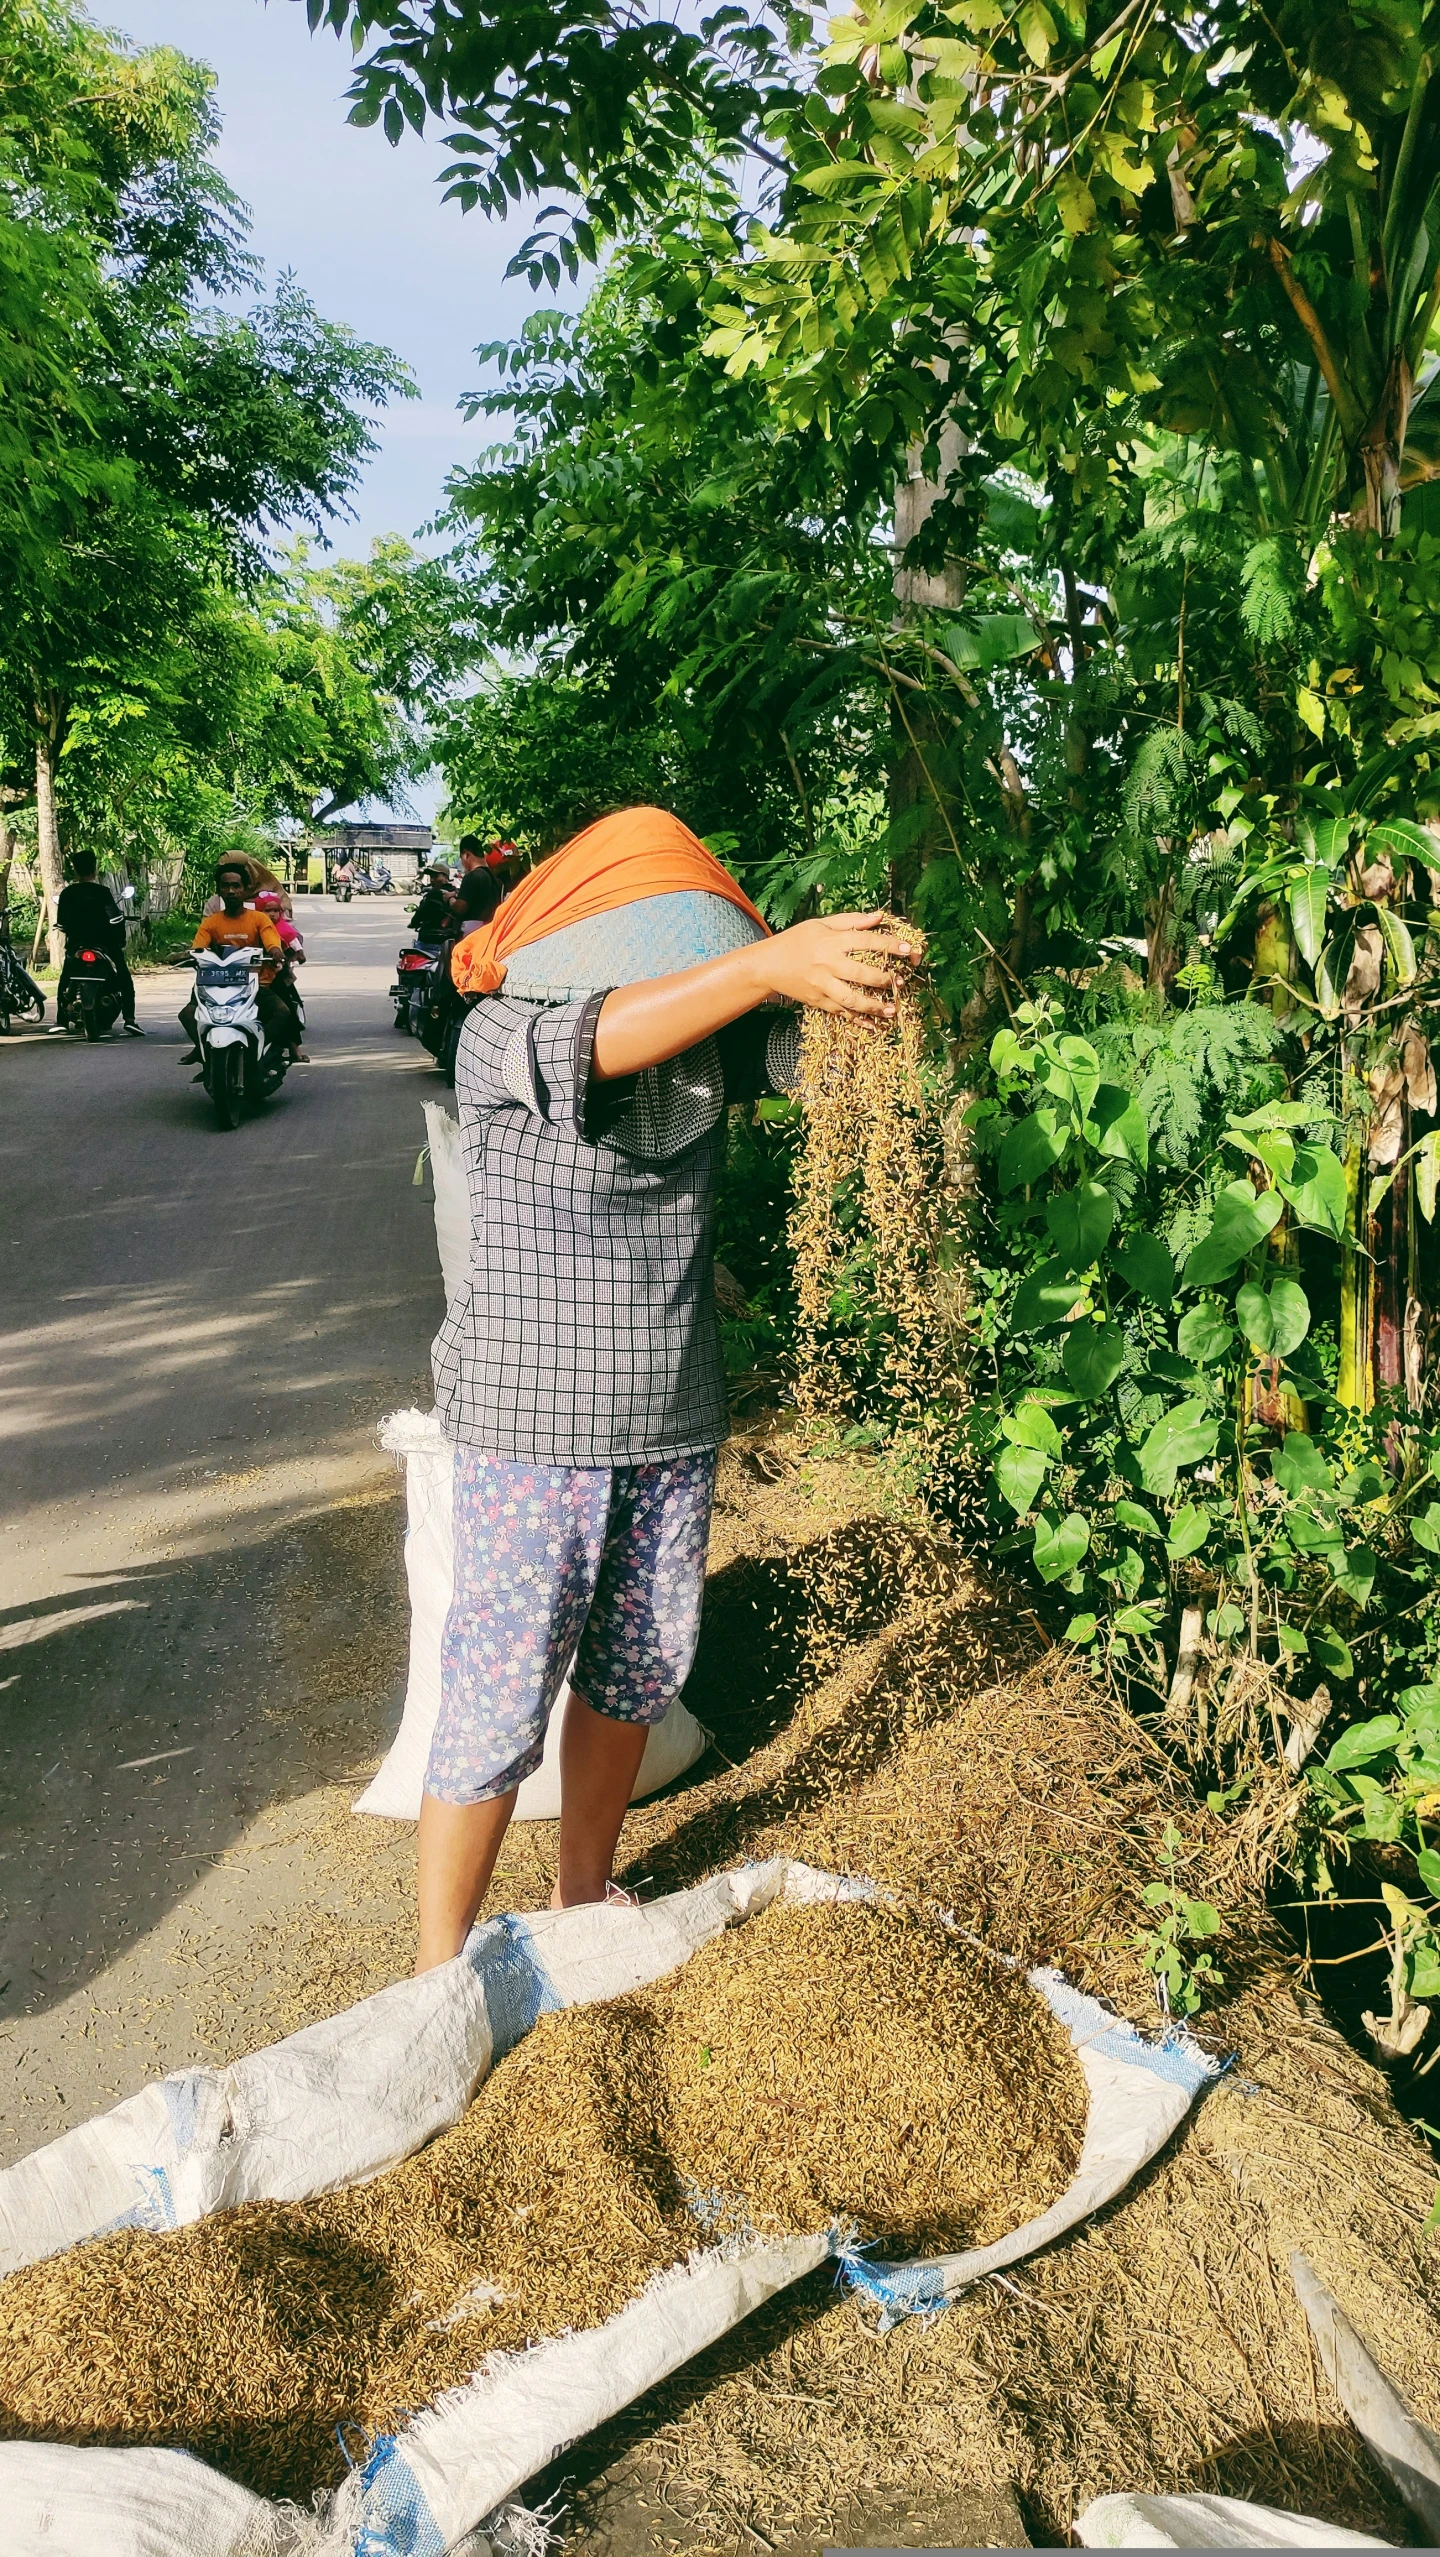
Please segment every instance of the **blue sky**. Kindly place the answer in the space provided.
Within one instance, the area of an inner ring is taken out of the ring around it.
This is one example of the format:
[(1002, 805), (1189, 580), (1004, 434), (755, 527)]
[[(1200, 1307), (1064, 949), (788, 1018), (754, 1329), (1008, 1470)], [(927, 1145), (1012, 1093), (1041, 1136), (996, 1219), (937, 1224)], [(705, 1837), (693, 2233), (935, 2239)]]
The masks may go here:
[(218, 155), (226, 176), (254, 213), (252, 244), (273, 276), (289, 266), (323, 312), (403, 354), (421, 386), (419, 402), (395, 404), (380, 424), (382, 446), (359, 493), (356, 523), (335, 528), (334, 544), (345, 553), (364, 549), (372, 535), (394, 531), (410, 537), (436, 510), (446, 469), (497, 435), (483, 420), (470, 427), (456, 414), (455, 399), (480, 378), (471, 352), (479, 342), (514, 334), (536, 302), (527, 284), (503, 281), (503, 268), (529, 226), (523, 216), (503, 227), (444, 203), (436, 177), (445, 157), (440, 140), (406, 135), (393, 150), (378, 130), (349, 127), (344, 102), (350, 51), (326, 31), (313, 36), (295, 0), (90, 0), (94, 16), (140, 43), (172, 43), (215, 69), (224, 128)]

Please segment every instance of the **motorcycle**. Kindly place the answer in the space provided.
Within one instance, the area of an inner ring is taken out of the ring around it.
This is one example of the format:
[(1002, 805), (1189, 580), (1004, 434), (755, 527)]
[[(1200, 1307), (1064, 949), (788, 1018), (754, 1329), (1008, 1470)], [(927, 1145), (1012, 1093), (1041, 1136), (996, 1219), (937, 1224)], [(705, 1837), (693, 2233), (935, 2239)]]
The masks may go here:
[(395, 1007), (395, 1028), (404, 1034), (419, 1036), (426, 1006), (439, 957), (439, 945), (416, 942), (401, 948), (397, 955), (396, 978), (388, 992)]
[(271, 1043), (260, 1021), (255, 980), (259, 969), (270, 962), (267, 954), (250, 949), (219, 957), (203, 951), (192, 956), (196, 979), (196, 1041), (202, 1056), (201, 1080), (214, 1106), (219, 1128), (230, 1131), (238, 1126), (245, 1103), (268, 1099), (282, 1084), (290, 1063), (286, 1048)]
[(332, 891), (337, 902), (348, 905), (351, 900), (355, 882), (353, 877), (342, 877), (337, 874), (332, 879)]
[(7, 915), (0, 913), (0, 1036), (8, 1035), (12, 1017), (33, 1011), (37, 1020), (43, 1020), (46, 1002), (44, 993), (23, 965), (13, 948)]
[(81, 1025), (87, 1040), (95, 1042), (109, 1036), (122, 1008), (122, 993), (119, 973), (110, 954), (94, 946), (82, 946), (68, 954), (65, 1000), (62, 1015), (66, 1028)]

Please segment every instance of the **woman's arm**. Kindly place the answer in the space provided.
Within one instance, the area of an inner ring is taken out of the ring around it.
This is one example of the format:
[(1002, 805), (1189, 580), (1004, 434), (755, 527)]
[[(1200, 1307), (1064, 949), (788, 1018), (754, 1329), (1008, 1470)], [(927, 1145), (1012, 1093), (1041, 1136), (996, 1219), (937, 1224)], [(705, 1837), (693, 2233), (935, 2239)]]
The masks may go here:
[(676, 1056), (774, 996), (824, 1011), (887, 1019), (893, 1016), (896, 967), (913, 963), (917, 953), (882, 909), (870, 913), (812, 920), (686, 971), (616, 989), (607, 995), (598, 1016), (591, 1074), (602, 1081), (633, 1074)]

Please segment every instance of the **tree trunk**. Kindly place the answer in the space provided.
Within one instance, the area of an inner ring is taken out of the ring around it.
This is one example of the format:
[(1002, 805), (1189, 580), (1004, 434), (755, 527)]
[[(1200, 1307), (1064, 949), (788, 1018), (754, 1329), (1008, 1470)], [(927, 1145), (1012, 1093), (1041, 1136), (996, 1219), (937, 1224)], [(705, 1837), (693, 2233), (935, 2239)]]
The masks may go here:
[(0, 806), (0, 920), (8, 915), (10, 878), (15, 856), (16, 839), (6, 811)]
[(1367, 528), (1388, 543), (1398, 533), (1401, 519), (1401, 464), (1414, 385), (1403, 355), (1393, 361), (1380, 402), (1368, 422), (1358, 451), (1365, 482), (1365, 520)]
[(64, 877), (55, 798), (55, 769), (58, 753), (60, 718), (54, 705), (40, 708), (40, 727), (36, 749), (37, 838), (42, 900), (50, 958), (56, 966), (63, 964), (63, 943), (54, 920)]

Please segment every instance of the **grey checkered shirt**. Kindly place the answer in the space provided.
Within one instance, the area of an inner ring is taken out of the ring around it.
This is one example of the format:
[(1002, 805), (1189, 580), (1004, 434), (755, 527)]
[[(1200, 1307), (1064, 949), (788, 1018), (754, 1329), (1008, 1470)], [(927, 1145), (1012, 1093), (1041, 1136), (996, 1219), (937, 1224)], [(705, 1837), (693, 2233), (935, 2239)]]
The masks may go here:
[(716, 1448), (729, 1432), (724, 1374), (713, 1296), (713, 1243), (717, 1181), (724, 1154), (725, 1103), (792, 1087), (798, 1054), (798, 1016), (769, 1009), (751, 1014), (656, 1074), (591, 1084), (593, 1039), (604, 992), (547, 1007), (491, 996), (476, 1005), (461, 1036), (455, 1081), (472, 1214), (469, 1282), (452, 1301), (433, 1350), (437, 1410), (447, 1438), (505, 1460), (585, 1468), (672, 1460)]

